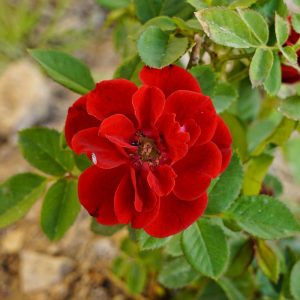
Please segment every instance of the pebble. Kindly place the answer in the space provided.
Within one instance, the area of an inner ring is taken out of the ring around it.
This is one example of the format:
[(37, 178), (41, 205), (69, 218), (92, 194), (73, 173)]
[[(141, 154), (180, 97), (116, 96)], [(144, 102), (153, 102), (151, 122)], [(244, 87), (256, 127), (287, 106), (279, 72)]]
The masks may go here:
[(28, 250), (23, 250), (20, 256), (20, 273), (22, 290), (27, 293), (48, 289), (53, 285), (61, 282), (65, 276), (74, 269), (74, 262), (70, 258), (64, 257), (54, 257), (47, 255)]

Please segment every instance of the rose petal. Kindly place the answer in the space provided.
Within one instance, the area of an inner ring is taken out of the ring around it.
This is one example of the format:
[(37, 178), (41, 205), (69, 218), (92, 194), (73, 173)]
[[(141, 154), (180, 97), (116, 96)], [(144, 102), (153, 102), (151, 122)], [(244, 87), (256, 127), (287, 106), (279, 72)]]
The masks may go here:
[(169, 194), (172, 190), (174, 188), (176, 175), (172, 168), (170, 166), (166, 165), (160, 165), (162, 166), (158, 166), (152, 170), (150, 170), (148, 174), (147, 179), (149, 185), (155, 193), (159, 196), (165, 196)]
[(150, 86), (155, 86), (162, 90), (167, 97), (174, 92), (178, 90), (188, 90), (196, 92), (202, 92), (195, 78), (188, 72), (184, 69), (178, 66), (172, 65), (159, 69), (154, 69), (146, 66), (141, 70), (140, 74), (140, 78), (143, 83)]
[(174, 193), (178, 198), (183, 200), (190, 201), (194, 200), (198, 198), (204, 193), (205, 193), (210, 184), (211, 180), (211, 177), (203, 173), (196, 172), (190, 171), (183, 173), (180, 174), (177, 179), (176, 182), (174, 189)]
[(137, 212), (144, 212), (153, 210), (157, 203), (158, 199), (157, 195), (152, 190), (149, 185), (147, 181), (147, 173), (149, 173), (145, 170), (135, 170), (131, 169), (131, 177), (135, 191), (135, 200), (134, 205)]
[(232, 145), (232, 138), (229, 129), (223, 120), (219, 117), (218, 118), (218, 123), (215, 134), (214, 135), (212, 141), (217, 145), (220, 150), (222, 154), (222, 164), (220, 172), (223, 172), (227, 167), (230, 162), (232, 154), (231, 143)]
[(134, 148), (130, 143), (134, 139), (136, 131), (136, 130), (131, 120), (126, 117), (126, 116), (119, 114), (115, 114), (103, 120), (100, 127), (99, 133), (104, 136), (112, 142), (116, 144), (121, 147)]
[(134, 94), (132, 102), (135, 112), (136, 117), (138, 121), (140, 129), (151, 129), (154, 125), (160, 116), (163, 110), (165, 102), (165, 98), (163, 93), (157, 88), (148, 86), (143, 86)]
[(80, 131), (73, 137), (72, 142), (72, 148), (77, 154), (86, 153), (90, 157), (93, 153), (93, 161), (98, 167), (106, 169), (114, 168), (128, 162), (128, 158), (124, 150), (109, 141), (105, 138), (98, 135), (98, 128), (94, 127)]
[(126, 173), (128, 174), (125, 174), (116, 190), (114, 198), (114, 207), (115, 213), (119, 222), (123, 224), (128, 224), (131, 220), (135, 214), (134, 203), (135, 191), (133, 187), (132, 182), (130, 175), (130, 173)]
[(177, 233), (185, 229), (197, 220), (203, 213), (207, 205), (207, 194), (203, 194), (200, 198), (194, 201), (183, 201), (179, 199), (172, 193), (167, 196), (160, 199), (160, 207), (159, 212), (156, 218), (150, 223), (143, 228), (149, 235), (160, 238), (166, 237)]
[(179, 123), (175, 121), (175, 114), (163, 114), (159, 120), (156, 125), (161, 136), (162, 136), (163, 140), (166, 144), (167, 149), (169, 157), (174, 163), (185, 156), (188, 150), (189, 134), (183, 131)]
[(187, 172), (192, 172), (203, 173), (213, 178), (218, 176), (220, 172), (222, 161), (222, 157), (221, 153), (219, 149), (212, 141), (208, 143), (203, 145), (197, 146), (192, 147), (184, 158), (173, 165), (173, 169), (178, 176), (177, 180), (179, 180), (181, 175)]
[(124, 79), (115, 79), (111, 80), (101, 81), (92, 92), (88, 94), (87, 111), (98, 119), (103, 120), (108, 117), (114, 114), (123, 114), (134, 121), (135, 119), (132, 104), (132, 95), (136, 92), (137, 88), (135, 84), (128, 80)]
[(92, 127), (98, 127), (100, 124), (99, 120), (92, 116), (87, 113), (86, 106), (87, 96), (84, 96), (80, 98), (69, 108), (65, 126), (65, 132), (66, 140), (69, 146), (72, 147), (71, 142), (74, 135), (81, 130)]
[(191, 137), (191, 141), (195, 141), (194, 135), (200, 132), (195, 131), (195, 127), (191, 120), (192, 118), (201, 129), (201, 134), (197, 140), (197, 144), (202, 144), (206, 143), (211, 140), (213, 136), (216, 129), (217, 123), (217, 115), (212, 102), (209, 97), (198, 93), (187, 91), (177, 91), (170, 95), (166, 101), (165, 110), (166, 113), (176, 113), (176, 119), (185, 129), (189, 133)]
[(114, 197), (115, 191), (125, 171), (124, 167), (114, 168), (116, 169), (104, 170), (94, 166), (87, 169), (80, 175), (78, 185), (78, 195), (81, 203), (89, 213), (93, 216), (97, 218), (98, 222), (105, 225), (111, 225), (118, 224), (118, 221), (115, 215), (114, 210)]

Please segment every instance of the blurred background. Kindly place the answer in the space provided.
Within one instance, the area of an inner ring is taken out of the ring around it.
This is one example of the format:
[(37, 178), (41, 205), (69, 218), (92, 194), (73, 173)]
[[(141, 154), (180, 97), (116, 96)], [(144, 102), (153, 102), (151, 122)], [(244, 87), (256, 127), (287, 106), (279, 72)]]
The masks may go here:
[[(0, 0), (0, 182), (14, 174), (30, 170), (29, 166), (21, 156), (17, 144), (17, 131), (22, 128), (38, 125), (46, 126), (62, 130), (68, 107), (77, 99), (77, 95), (60, 86), (47, 77), (29, 56), (26, 49), (34, 48), (49, 48), (65, 51), (83, 60), (91, 69), (96, 81), (111, 78), (122, 57), (127, 56), (130, 52), (127, 28), (134, 30), (134, 23), (126, 27), (119, 23), (119, 30), (113, 31), (106, 19), (107, 11), (94, 0)], [(98, 237), (89, 230), (90, 220), (86, 213), (82, 212), (76, 223), (60, 242), (50, 243), (39, 227), (40, 202), (38, 202), (26, 217), (8, 228), (0, 230), (0, 299), (32, 300), (61, 299), (98, 299), (103, 300), (142, 299), (137, 296), (133, 298), (127, 294), (122, 285), (109, 271), (109, 264), (118, 254), (118, 245), (122, 232), (112, 238)], [(300, 200), (299, 188), (292, 177), (282, 154), (278, 153), (275, 161), (272, 166), (272, 172), (282, 180), (284, 187), (283, 199), (289, 199), (289, 206)]]

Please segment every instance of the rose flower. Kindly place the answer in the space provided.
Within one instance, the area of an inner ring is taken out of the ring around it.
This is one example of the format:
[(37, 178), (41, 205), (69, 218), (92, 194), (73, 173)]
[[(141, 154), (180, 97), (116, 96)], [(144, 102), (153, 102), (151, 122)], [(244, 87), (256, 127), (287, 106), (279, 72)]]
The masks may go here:
[(202, 215), (207, 205), (207, 190), (212, 179), (218, 176), (227, 166), (231, 158), (231, 135), (223, 120), (217, 115), (210, 98), (202, 94), (199, 85), (190, 73), (178, 66), (169, 66), (162, 69), (143, 68), (139, 75), (143, 85), (139, 88), (133, 83), (124, 79), (109, 80), (98, 83), (95, 89), (77, 100), (69, 110), (65, 128), (66, 139), (70, 147), (78, 154), (85, 153), (94, 164), (83, 172), (79, 178), (78, 191), (80, 202), (98, 222), (105, 225), (130, 224), (134, 228), (142, 228), (149, 234), (156, 237), (164, 237), (175, 234), (191, 225)]
[[(290, 66), (284, 65), (281, 66), (282, 74), (282, 82), (287, 83), (294, 83), (299, 81), (300, 79), (300, 75), (298, 71), (294, 68)], [(291, 31), (288, 39), (285, 45), (288, 46), (292, 46), (297, 43), (298, 39), (300, 38), (300, 34), (295, 31), (291, 25)], [(298, 65), (300, 65), (300, 49), (297, 53), (298, 59)], [(289, 21), (291, 24), (291, 17), (289, 17)]]

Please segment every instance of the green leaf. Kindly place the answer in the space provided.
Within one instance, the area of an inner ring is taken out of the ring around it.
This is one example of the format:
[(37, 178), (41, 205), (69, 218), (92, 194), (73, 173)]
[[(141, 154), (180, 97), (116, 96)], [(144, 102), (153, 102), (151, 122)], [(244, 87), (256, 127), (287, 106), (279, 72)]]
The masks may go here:
[(277, 53), (273, 53), (273, 56), (274, 58), (272, 67), (268, 76), (264, 82), (264, 87), (267, 92), (271, 95), (277, 95), (281, 86), (282, 75), (281, 70), (281, 64), (280, 59)]
[(220, 113), (228, 109), (233, 102), (236, 101), (238, 96), (237, 91), (231, 84), (224, 82), (219, 82), (215, 87), (214, 92), (212, 98), (213, 103), (216, 109), (217, 113)]
[(50, 77), (59, 83), (71, 90), (80, 94), (84, 94), (88, 92), (94, 88), (95, 84), (90, 72), (87, 66), (77, 59), (73, 57), (68, 54), (55, 50), (46, 50), (38, 49), (36, 50), (30, 50), (29, 53), (34, 59), (40, 63), (40, 64)]
[(193, 270), (192, 268), (183, 257), (181, 257), (170, 261), (164, 264), (160, 273), (159, 272), (158, 280), (162, 285), (170, 289), (181, 288), (189, 284), (194, 281), (198, 278), (200, 277), (199, 273)]
[(80, 210), (80, 203), (77, 194), (77, 181), (75, 180), (60, 179), (51, 186), (46, 195), (42, 206), (41, 217), (41, 226), (44, 232), (50, 240), (58, 240), (63, 237), (65, 233), (75, 221), (78, 214)]
[(99, 4), (100, 5), (103, 7), (111, 10), (123, 8), (129, 6), (129, 5), (131, 1), (129, 0), (113, 0), (115, 1), (107, 0), (96, 0)]
[(93, 218), (90, 226), (90, 230), (99, 235), (106, 236), (111, 236), (122, 229), (125, 226), (123, 225), (112, 225), (106, 226), (108, 225), (103, 225), (97, 222), (95, 218)]
[(298, 33), (300, 33), (300, 14), (298, 14), (294, 13), (292, 16), (292, 26), (294, 30)]
[(74, 158), (76, 166), (80, 171), (83, 171), (87, 169), (88, 167), (92, 166), (92, 162), (89, 159), (86, 154), (76, 155), (74, 152)]
[(262, 184), (262, 182), (273, 160), (273, 156), (266, 154), (261, 154), (260, 156), (254, 157), (249, 161), (246, 167), (244, 179), (243, 190), (244, 195), (255, 195), (259, 194)]
[(161, 68), (168, 65), (174, 63), (178, 59), (186, 52), (188, 44), (188, 38), (184, 37), (179, 38), (162, 31), (159, 27), (151, 26), (144, 31), (138, 40), (137, 45), (138, 52), (140, 56), (147, 66), (158, 68)]
[(190, 70), (190, 71), (195, 78), (196, 78), (198, 82), (201, 87), (202, 93), (211, 97), (213, 95), (216, 83), (216, 77), (215, 73), (212, 69), (211, 65), (199, 65), (194, 67)]
[(139, 56), (137, 55), (132, 56), (134, 57), (130, 57), (124, 60), (123, 62), (116, 70), (113, 77), (116, 78), (124, 78), (134, 82), (134, 83), (139, 84), (140, 84), (139, 76), (139, 72), (140, 72), (143, 66), (143, 64)]
[(46, 183), (46, 179), (38, 175), (30, 173), (24, 173), (13, 176), (6, 181), (0, 185), (0, 228), (4, 227), (11, 224), (24, 216), (29, 210), (36, 201), (41, 195), (45, 189)]
[(292, 294), (295, 298), (296, 300), (300, 300), (300, 287), (299, 283), (300, 273), (300, 261), (298, 261), (294, 266), (291, 273), (290, 282), (290, 289)]
[(238, 196), (242, 185), (243, 177), (243, 169), (241, 164), (236, 154), (234, 154), (228, 167), (225, 172), (221, 175), (219, 179), (212, 189), (209, 194), (209, 199), (208, 206), (205, 212), (207, 214), (217, 214), (227, 209)]
[(277, 42), (279, 46), (283, 45), (287, 40), (289, 35), (290, 29), (290, 27), (288, 21), (284, 19), (277, 14), (275, 16), (275, 30)]
[(278, 279), (279, 279), (280, 267), (280, 263), (279, 259), (276, 254), (276, 253), (265, 241), (261, 240), (257, 240), (256, 243), (256, 258), (258, 265), (263, 272), (269, 279), (275, 283), (277, 283)]
[(271, 71), (273, 63), (273, 54), (271, 50), (267, 49), (257, 48), (251, 62), (249, 72), (250, 79), (253, 87), (256, 87), (264, 83), (264, 82), (268, 77)]
[(231, 244), (231, 252), (230, 250), (231, 258), (231, 262), (226, 273), (226, 276), (233, 277), (235, 278), (240, 276), (246, 272), (253, 259), (254, 255), (254, 247), (253, 243), (251, 239), (247, 240), (242, 240), (242, 244), (240, 240), (236, 242)]
[[(260, 93), (258, 89), (253, 89), (250, 82), (248, 78), (246, 78), (240, 82), (238, 93), (239, 95), (237, 102), (237, 115), (243, 120), (247, 122), (250, 121), (254, 120), (257, 116), (259, 111), (261, 99), (261, 97)], [(280, 81), (281, 83), (281, 78)]]
[(60, 134), (56, 130), (45, 128), (29, 128), (19, 132), (19, 144), (24, 157), (31, 165), (44, 172), (51, 175), (58, 176), (62, 176), (68, 171), (72, 170), (74, 165), (74, 161), (72, 153), (70, 150), (65, 150), (60, 147)]
[(251, 6), (259, 0), (236, 0), (232, 2), (229, 6), (229, 8), (233, 9), (238, 8), (247, 8)]
[(248, 27), (236, 12), (226, 8), (222, 7), (215, 7), (211, 8), (203, 9), (195, 13), (196, 16), (205, 32), (215, 43), (235, 48), (247, 48), (252, 47), (258, 42), (254, 38), (250, 31)]
[(177, 257), (183, 255), (181, 247), (181, 234), (177, 234), (177, 235), (172, 236), (170, 240), (167, 244), (164, 249), (167, 254), (173, 257)]
[(233, 281), (228, 279), (224, 277), (217, 281), (220, 286), (221, 286), (229, 300), (247, 300), (247, 299), (235, 285)]
[(246, 128), (242, 122), (235, 116), (226, 112), (222, 114), (222, 117), (225, 122), (229, 128), (232, 136), (233, 138), (233, 147), (239, 155), (240, 156), (242, 161), (247, 157), (247, 147), (248, 149), (247, 143), (246, 132)]
[(147, 275), (145, 267), (141, 262), (134, 260), (132, 261), (131, 261), (125, 277), (128, 289), (133, 293), (136, 294), (141, 294), (144, 289), (146, 283), (146, 279)]
[(300, 96), (292, 96), (288, 98), (281, 101), (279, 108), (279, 109), (287, 118), (298, 121), (300, 120)]
[(144, 231), (142, 230), (141, 229), (138, 233), (138, 240), (141, 250), (149, 250), (156, 249), (160, 248), (165, 245), (169, 242), (171, 238), (170, 237), (164, 238), (156, 238), (149, 235)]
[(294, 48), (291, 46), (287, 46), (283, 48), (281, 48), (281, 51), (283, 55), (288, 62), (290, 64), (297, 68), (298, 68), (298, 64), (297, 61), (298, 57), (296, 52)]
[(149, 20), (157, 16), (176, 16), (180, 17), (184, 19), (188, 18), (193, 14), (193, 9), (188, 3), (184, 1), (172, 0), (134, 0), (134, 2), (138, 19), (143, 23), (147, 22)]
[(293, 138), (286, 143), (283, 149), (284, 156), (288, 163), (289, 168), (294, 176), (298, 183), (300, 183), (300, 155), (299, 157), (300, 149), (300, 139), (298, 138)]
[(188, 3), (192, 5), (192, 6), (198, 10), (205, 8), (209, 7), (208, 6), (208, 5), (205, 0), (187, 0)]
[(268, 173), (264, 179), (263, 184), (264, 189), (268, 191), (272, 191), (272, 192), (276, 198), (277, 197), (281, 196), (281, 195), (283, 191), (283, 187), (279, 179), (276, 177)]
[(196, 300), (228, 300), (228, 299), (224, 291), (215, 281), (211, 280), (203, 287), (205, 288), (201, 289), (200, 290), (198, 296)]
[(264, 239), (277, 239), (290, 236), (300, 231), (300, 226), (286, 206), (278, 200), (264, 195), (259, 196), (244, 196), (235, 201), (228, 212), (228, 216), (235, 220), (242, 229), (252, 235)]
[(200, 219), (182, 233), (182, 245), (184, 254), (187, 260), (195, 270), (196, 270), (207, 276), (215, 278), (221, 275), (225, 269), (229, 258), (229, 253), (225, 235), (222, 228), (218, 225), (211, 222), (205, 219)]
[(256, 39), (259, 45), (263, 45), (267, 44), (269, 37), (269, 30), (268, 25), (266, 21), (262, 15), (257, 12), (253, 10), (247, 9), (244, 10), (238, 9), (238, 12), (240, 16), (248, 27), (250, 31)]
[(127, 58), (131, 57), (135, 55), (137, 51), (136, 48), (136, 39), (133, 38), (140, 32), (142, 26), (136, 19), (130, 18), (122, 18), (122, 19), (118, 21), (114, 30), (114, 34), (113, 36), (114, 42), (114, 46), (117, 51), (124, 59)]
[(160, 28), (161, 30), (166, 31), (172, 31), (176, 29), (176, 25), (173, 19), (167, 16), (159, 16), (154, 18), (153, 18), (148, 21), (143, 25), (142, 30), (144, 30), (149, 27), (152, 26), (156, 26)]

